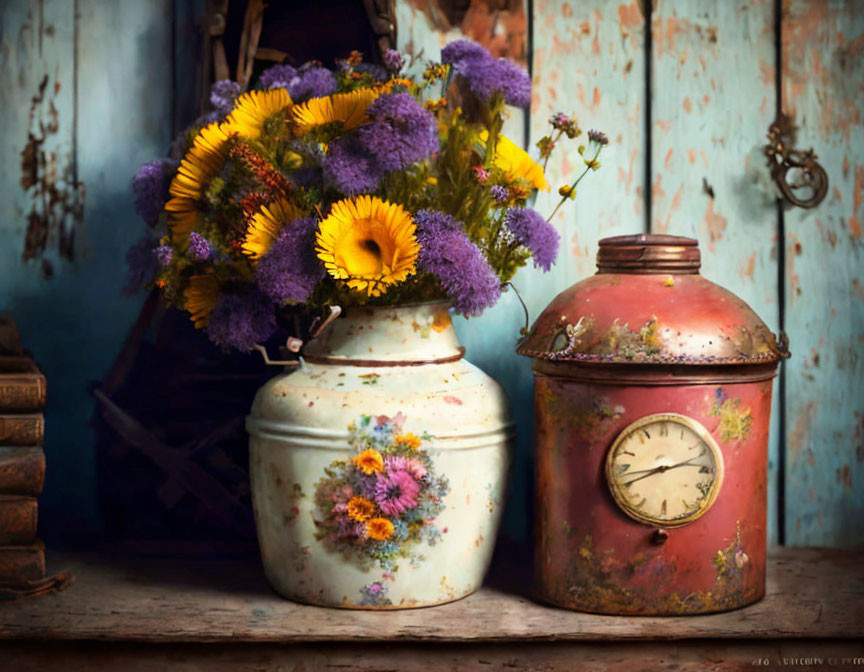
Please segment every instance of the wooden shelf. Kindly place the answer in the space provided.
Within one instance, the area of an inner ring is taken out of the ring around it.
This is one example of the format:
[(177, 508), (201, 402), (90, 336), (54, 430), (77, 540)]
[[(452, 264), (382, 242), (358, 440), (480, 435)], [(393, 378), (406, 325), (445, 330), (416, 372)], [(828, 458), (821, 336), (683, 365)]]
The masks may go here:
[[(685, 617), (613, 617), (578, 613), (537, 604), (522, 593), (489, 586), (461, 601), (433, 608), (383, 612), (364, 612), (299, 605), (278, 597), (268, 586), (256, 557), (225, 559), (111, 557), (104, 554), (52, 554), (53, 570), (69, 569), (77, 581), (61, 593), (0, 608), (0, 651), (16, 655), (22, 669), (37, 658), (49, 669), (44, 646), (31, 640), (53, 640), (52, 651), (64, 651), (63, 666), (73, 671), (70, 644), (87, 641), (87, 660), (97, 670), (94, 642), (114, 645), (114, 655), (120, 655), (117, 643), (137, 647), (136, 661), (183, 644), (205, 656), (213, 656), (214, 646), (282, 645), (280, 656), (288, 650), (342, 653), (357, 664), (346, 645), (360, 651), (384, 643), (419, 646), (436, 643), (436, 656), (454, 645), (473, 645), (491, 660), (521, 644), (569, 643), (571, 653), (595, 647), (594, 655), (610, 655), (610, 644), (635, 646), (647, 660), (665, 650), (657, 643), (677, 640), (676, 651), (727, 651), (735, 639), (741, 651), (785, 650), (797, 641), (814, 651), (814, 645), (864, 657), (864, 553), (819, 549), (776, 549), (769, 554), (767, 598), (746, 609), (714, 615)], [(554, 660), (551, 652), (543, 660)]]

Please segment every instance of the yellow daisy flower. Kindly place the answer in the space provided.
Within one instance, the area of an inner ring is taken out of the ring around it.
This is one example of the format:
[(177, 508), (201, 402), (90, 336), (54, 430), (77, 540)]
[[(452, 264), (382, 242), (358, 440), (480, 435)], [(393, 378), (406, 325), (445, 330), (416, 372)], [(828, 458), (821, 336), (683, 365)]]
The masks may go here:
[(383, 471), (383, 457), (379, 451), (370, 448), (353, 457), (352, 461), (364, 474), (369, 475)]
[(316, 239), (316, 251), (331, 276), (344, 281), (351, 288), (375, 296), (382, 294), (388, 286), (399, 283), (415, 272), (415, 264), (420, 247), (414, 235), (416, 227), (410, 214), (401, 206), (367, 194), (353, 198), (344, 199), (334, 204), (328, 216), (320, 223)]
[(265, 91), (253, 90), (243, 94), (237, 98), (234, 108), (225, 121), (229, 132), (232, 132), (243, 138), (256, 139), (261, 135), (266, 121), (275, 115), (291, 107), (293, 103), (287, 89), (278, 88)]
[(375, 504), (371, 501), (363, 497), (357, 496), (353, 496), (347, 505), (347, 510), (349, 517), (359, 522), (365, 521), (369, 519), (375, 514), (376, 508)]
[(215, 308), (219, 294), (219, 282), (213, 275), (199, 275), (190, 277), (190, 283), (184, 292), (184, 306), (191, 314), (191, 318), (197, 328), (202, 328), (208, 325), (211, 312)]
[[(501, 134), (498, 138), (494, 160), (495, 165), (502, 169), (510, 180), (523, 179), (533, 184), (536, 189), (543, 190), (549, 189), (542, 167), (538, 164), (523, 150), (517, 145)], [(483, 130), (479, 136), (484, 145), (488, 139), (488, 131)]]
[(380, 541), (385, 541), (394, 533), (394, 526), (392, 522), (385, 518), (373, 518), (366, 523), (366, 530), (369, 538)]
[(183, 237), (195, 229), (198, 215), (198, 205), (209, 185), (210, 181), (220, 173), (225, 163), (229, 136), (224, 125), (215, 122), (202, 129), (194, 140), (192, 146), (183, 159), (169, 188), (170, 199), (164, 207), (168, 214), (168, 222), (173, 234)]
[(418, 450), (421, 444), (421, 439), (411, 432), (406, 434), (395, 436), (395, 442), (398, 444), (403, 444), (408, 446), (414, 450)]
[(280, 199), (262, 207), (263, 208), (253, 216), (248, 228), (242, 247), (243, 252), (256, 260), (260, 259), (269, 249), (287, 223), (302, 216), (302, 213), (296, 205), (290, 201), (284, 199)]
[(299, 132), (304, 133), (315, 127), (335, 122), (342, 122), (345, 131), (361, 126), (369, 121), (366, 110), (373, 101), (382, 93), (382, 89), (363, 88), (347, 93), (340, 93), (325, 97), (313, 98), (301, 105), (295, 107), (293, 111), (293, 117)]

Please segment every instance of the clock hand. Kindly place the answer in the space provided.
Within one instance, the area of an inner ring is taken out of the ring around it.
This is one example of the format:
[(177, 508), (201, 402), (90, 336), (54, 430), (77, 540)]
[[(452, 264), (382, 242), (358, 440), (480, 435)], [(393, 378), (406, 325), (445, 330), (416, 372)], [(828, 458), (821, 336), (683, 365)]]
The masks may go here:
[(690, 458), (692, 459), (673, 465), (662, 465), (649, 470), (640, 470), (626, 473), (627, 476), (638, 474), (644, 474), (629, 481), (624, 482), (624, 485), (629, 485), (657, 473), (661, 473), (676, 468), (684, 466), (689, 466), (700, 467), (704, 465), (692, 464), (692, 460), (698, 458)]

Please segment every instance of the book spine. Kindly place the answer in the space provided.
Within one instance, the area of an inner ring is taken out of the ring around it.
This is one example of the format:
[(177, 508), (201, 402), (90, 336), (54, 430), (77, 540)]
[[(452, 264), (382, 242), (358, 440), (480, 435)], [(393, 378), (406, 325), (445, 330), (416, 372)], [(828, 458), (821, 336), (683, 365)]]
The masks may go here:
[(36, 537), (38, 514), (37, 501), (35, 497), (13, 496), (0, 496), (0, 545), (15, 546), (33, 543)]
[(44, 408), (46, 399), (46, 388), (44, 376), (40, 374), (18, 375), (6, 375), (0, 374), (0, 411), (13, 412), (24, 412), (39, 411)]
[(24, 581), (38, 580), (44, 577), (46, 573), (44, 553), (44, 546), (38, 541), (34, 544), (23, 546), (12, 546), (0, 547), (0, 584), (15, 584)]
[(45, 453), (40, 447), (0, 447), (0, 494), (7, 494), (35, 496), (41, 493), (43, 486), (45, 474)]
[(0, 413), (0, 446), (41, 446), (44, 439), (44, 416), (39, 414), (5, 415)]

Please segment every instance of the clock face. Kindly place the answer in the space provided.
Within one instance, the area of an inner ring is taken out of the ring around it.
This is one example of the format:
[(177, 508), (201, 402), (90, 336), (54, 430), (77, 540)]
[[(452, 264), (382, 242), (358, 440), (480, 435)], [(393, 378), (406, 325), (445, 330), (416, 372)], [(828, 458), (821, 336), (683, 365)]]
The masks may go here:
[(708, 431), (697, 421), (679, 414), (657, 414), (644, 417), (624, 429), (616, 440), (608, 454), (606, 468), (608, 482), (615, 501), (627, 515), (642, 523), (664, 527), (680, 526), (696, 520), (708, 510), (715, 500), (721, 486), (723, 474), (722, 454)]

